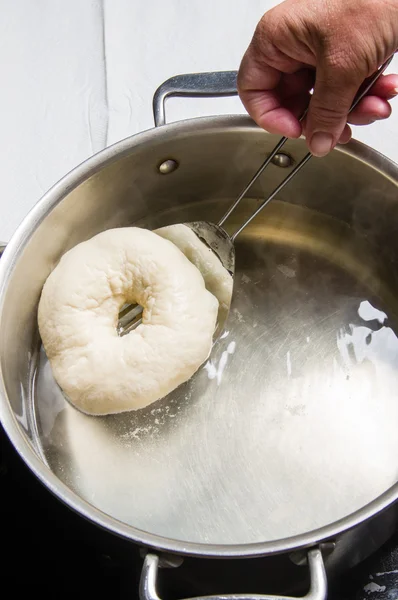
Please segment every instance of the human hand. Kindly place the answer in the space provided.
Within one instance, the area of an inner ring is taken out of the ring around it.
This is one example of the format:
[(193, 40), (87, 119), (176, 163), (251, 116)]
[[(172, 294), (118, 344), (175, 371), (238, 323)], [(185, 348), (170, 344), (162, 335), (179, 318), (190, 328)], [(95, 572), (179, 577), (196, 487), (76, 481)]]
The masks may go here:
[[(316, 156), (325, 156), (338, 142), (347, 143), (351, 137), (351, 130), (347, 122), (357, 125), (364, 125), (391, 116), (391, 107), (388, 101), (398, 94), (398, 75), (381, 76), (368, 94), (348, 116), (349, 110), (357, 92), (364, 80), (375, 72), (382, 63), (398, 49), (398, 0), (287, 0), (265, 14), (258, 25), (250, 45), (243, 58), (238, 75), (238, 90), (244, 106), (259, 126), (270, 132), (294, 138), (304, 134), (311, 152)], [(309, 104), (309, 110), (303, 122), (298, 121)]]

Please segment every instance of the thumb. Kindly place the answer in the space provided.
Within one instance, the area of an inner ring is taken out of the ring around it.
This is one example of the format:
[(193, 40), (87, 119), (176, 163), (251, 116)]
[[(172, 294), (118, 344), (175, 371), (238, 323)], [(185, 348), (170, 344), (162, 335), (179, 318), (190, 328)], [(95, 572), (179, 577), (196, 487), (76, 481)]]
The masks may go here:
[(349, 111), (356, 94), (364, 78), (357, 68), (353, 67), (351, 70), (329, 65), (324, 62), (317, 67), (314, 91), (308, 110), (305, 127), (305, 133), (310, 151), (316, 156), (325, 156), (337, 143), (346, 125)]

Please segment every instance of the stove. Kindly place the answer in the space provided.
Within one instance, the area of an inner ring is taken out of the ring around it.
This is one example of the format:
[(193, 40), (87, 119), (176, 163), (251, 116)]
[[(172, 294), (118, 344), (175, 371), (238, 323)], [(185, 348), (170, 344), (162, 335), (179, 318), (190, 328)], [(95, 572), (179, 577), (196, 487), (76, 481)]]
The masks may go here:
[[(20, 459), (2, 429), (0, 428), (1, 453), (0, 470), (1, 502), (1, 542), (4, 550), (1, 569), (3, 584), (5, 580), (12, 584), (17, 597), (38, 593), (42, 599), (51, 598), (89, 597), (97, 600), (112, 598), (112, 600), (138, 598), (138, 589), (142, 560), (138, 547), (95, 526), (66, 507), (41, 484)], [(391, 540), (378, 552), (360, 565), (332, 583), (330, 587), (329, 600), (398, 600), (398, 530)], [(167, 577), (167, 571), (163, 571), (161, 595), (166, 600), (174, 600), (189, 592), (189, 582), (180, 587), (174, 583), (167, 585), (167, 580), (175, 582), (178, 578)], [(256, 590), (258, 594), (268, 590)]]

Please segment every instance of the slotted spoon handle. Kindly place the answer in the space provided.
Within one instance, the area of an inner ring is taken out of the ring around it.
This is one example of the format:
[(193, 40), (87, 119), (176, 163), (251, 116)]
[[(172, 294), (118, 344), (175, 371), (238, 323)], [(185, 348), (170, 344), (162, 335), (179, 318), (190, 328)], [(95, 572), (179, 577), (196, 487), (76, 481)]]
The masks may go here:
[[(257, 209), (231, 236), (233, 243), (236, 238), (246, 227), (268, 204), (295, 176), (308, 162), (313, 156), (310, 151), (297, 165), (293, 170), (274, 190), (260, 205)], [(272, 159), (287, 141), (287, 137), (283, 137), (278, 143), (270, 154), (263, 163), (247, 185), (220, 221), (218, 225), (222, 226), (226, 220), (236, 208), (259, 177), (270, 163)], [(363, 98), (369, 91), (384, 72), (392, 61), (394, 54), (368, 79), (359, 90), (352, 104), (348, 114), (352, 112)], [(301, 119), (303, 119), (308, 109), (307, 109)]]

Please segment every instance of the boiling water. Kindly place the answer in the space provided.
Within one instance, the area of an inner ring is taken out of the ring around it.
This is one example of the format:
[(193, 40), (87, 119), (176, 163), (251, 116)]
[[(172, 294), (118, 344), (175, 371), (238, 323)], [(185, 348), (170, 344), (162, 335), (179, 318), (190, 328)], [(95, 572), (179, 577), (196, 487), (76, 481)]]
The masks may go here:
[(224, 332), (207, 362), (190, 381), (164, 399), (138, 412), (106, 417), (87, 417), (66, 403), (54, 381), (45, 354), (41, 351), (35, 386), (35, 416), (40, 449), (51, 470), (80, 496), (114, 518), (149, 532), (186, 541), (230, 544), (266, 541), (301, 533), (329, 524), (366, 505), (398, 480), (398, 399), (398, 340), (394, 330), (394, 296), (384, 282), (378, 254), (342, 224), (293, 205), (274, 202), (264, 217), (256, 220), (238, 240), (235, 288), (231, 312)]

